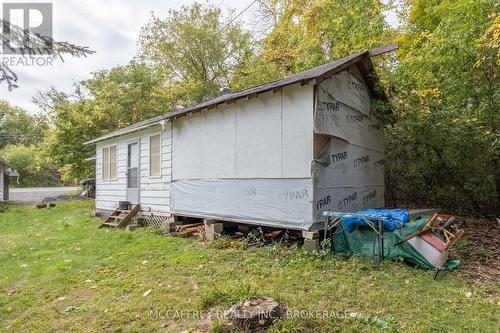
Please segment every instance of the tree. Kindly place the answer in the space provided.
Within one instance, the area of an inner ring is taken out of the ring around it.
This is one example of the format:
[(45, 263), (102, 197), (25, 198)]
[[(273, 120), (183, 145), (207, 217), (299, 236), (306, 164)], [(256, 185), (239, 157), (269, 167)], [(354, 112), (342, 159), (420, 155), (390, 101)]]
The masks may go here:
[(26, 187), (49, 186), (54, 186), (61, 185), (61, 180), (57, 170), (58, 168), (51, 160), (43, 146), (35, 145), (27, 146), (23, 144), (18, 144), (16, 145), (9, 145), (0, 151), (0, 155), (4, 157), (19, 173), (19, 183), (13, 183), (14, 186)]
[(93, 77), (76, 85), (74, 94), (70, 96), (57, 92), (52, 89), (35, 100), (44, 107), (50, 108), (49, 118), (53, 119), (54, 128), (50, 133), (47, 141), (53, 160), (61, 166), (60, 170), (65, 181), (73, 181), (92, 176), (93, 172), (93, 163), (85, 163), (84, 159), (95, 154), (95, 147), (84, 147), (83, 143), (100, 136), (140, 121), (163, 114), (174, 108), (174, 103), (164, 85), (165, 80), (158, 72), (142, 64), (132, 62), (128, 65), (116, 67), (108, 71), (101, 71), (93, 73)]
[(499, 213), (500, 173), (499, 95), (498, 64), (498, 2), (487, 0), (463, 0), (457, 1), (416, 0), (405, 2), (405, 26), (400, 39), (399, 62), (388, 74), (397, 123), (387, 131), (387, 168), (390, 188), (394, 196), (408, 199), (423, 205), (433, 205), (442, 206), (462, 212), (481, 212), (490, 214)]
[[(18, 26), (13, 24), (6, 20), (0, 19), (0, 27), (2, 27), (2, 31), (10, 31), (4, 36), (0, 34), (2, 40), (1, 47), (13, 50), (10, 44), (17, 45), (24, 45), (21, 50), (22, 54), (31, 56), (36, 55), (43, 55), (50, 54), (54, 58), (59, 58), (63, 61), (63, 55), (70, 55), (73, 57), (85, 57), (96, 52), (86, 47), (79, 46), (68, 42), (55, 41), (51, 36), (45, 36), (35, 33), (30, 30), (25, 30)], [(0, 62), (0, 84), (5, 81), (9, 92), (18, 87), (18, 77), (15, 73), (5, 62)]]
[(0, 100), (0, 150), (10, 144), (19, 144), (30, 145), (40, 141), (43, 137), (48, 125), (44, 116), (36, 115), (33, 116), (29, 114), (24, 110), (20, 108), (12, 106), (7, 102)]
[(335, 0), (264, 0), (260, 2), (259, 15), (256, 25), (263, 25), (263, 31), (271, 31), (258, 44), (254, 49), (254, 53), (247, 55), (244, 60), (237, 66), (232, 84), (239, 89), (277, 79), (350, 55), (356, 52), (365, 50), (391, 42), (395, 37), (396, 33), (385, 22), (383, 11), (388, 7), (378, 0), (349, 1)]
[(301, 0), (297, 1), (285, 0), (270, 0), (263, 1), (270, 16), (274, 17), (275, 24), (273, 29), (263, 41), (263, 57), (281, 68), (286, 72), (293, 73), (314, 67), (324, 63), (338, 59), (360, 51), (387, 44), (393, 40), (395, 33), (386, 23), (383, 13), (386, 8), (381, 0)]
[(157, 69), (165, 75), (168, 87), (172, 95), (177, 98), (180, 104), (188, 104), (197, 103), (211, 97), (217, 96), (221, 87), (229, 87), (234, 74), (234, 70), (251, 50), (250, 35), (242, 29), (239, 23), (230, 19), (223, 18), (221, 10), (213, 6), (203, 6), (196, 3), (188, 8), (184, 6), (179, 10), (170, 10), (167, 18), (163, 20), (153, 16), (147, 26), (142, 29), (139, 42), (140, 48), (139, 58)]

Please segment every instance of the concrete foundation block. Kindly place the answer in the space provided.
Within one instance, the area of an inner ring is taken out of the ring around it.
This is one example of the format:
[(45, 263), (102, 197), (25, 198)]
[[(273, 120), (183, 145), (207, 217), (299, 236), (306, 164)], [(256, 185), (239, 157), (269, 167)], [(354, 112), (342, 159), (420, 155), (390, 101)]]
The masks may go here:
[(205, 231), (204, 235), (206, 240), (211, 241), (213, 241), (217, 236), (218, 235), (212, 232), (209, 232)]
[(308, 240), (314, 240), (319, 239), (319, 232), (315, 231), (302, 231), (302, 237)]
[(223, 223), (217, 222), (219, 221), (209, 219), (205, 219), (204, 221), (205, 233), (205, 238), (208, 240), (213, 240), (223, 232)]
[(164, 234), (170, 234), (174, 226), (181, 224), (179, 223), (181, 222), (177, 222), (172, 219), (171, 221), (170, 219), (168, 220), (163, 222), (161, 226), (161, 229)]
[(303, 248), (308, 252), (319, 251), (320, 248), (319, 239), (305, 239)]

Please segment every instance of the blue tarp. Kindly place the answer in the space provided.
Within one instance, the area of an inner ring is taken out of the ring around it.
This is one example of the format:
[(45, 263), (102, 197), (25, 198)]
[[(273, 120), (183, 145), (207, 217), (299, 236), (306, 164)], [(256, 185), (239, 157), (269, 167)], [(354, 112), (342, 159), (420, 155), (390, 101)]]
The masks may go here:
[[(383, 217), (384, 225), (384, 230), (394, 231), (398, 229), (402, 226), (409, 221), (409, 211), (406, 209), (365, 209), (367, 210), (358, 211), (352, 214), (374, 215)], [(351, 232), (355, 229), (355, 225), (361, 225), (366, 226), (366, 223), (363, 219), (347, 216), (342, 218), (342, 223), (344, 228), (347, 232)], [(369, 217), (368, 220), (373, 221)], [(377, 222), (374, 219), (373, 222)]]

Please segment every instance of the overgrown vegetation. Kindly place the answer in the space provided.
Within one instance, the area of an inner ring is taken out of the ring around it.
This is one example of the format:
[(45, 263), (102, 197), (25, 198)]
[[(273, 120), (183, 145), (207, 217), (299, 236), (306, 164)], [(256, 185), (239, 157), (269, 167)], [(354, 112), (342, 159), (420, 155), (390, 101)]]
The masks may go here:
[[(396, 54), (389, 54), (373, 59), (384, 89), (389, 94), (394, 116), (386, 125), (386, 164), (387, 204), (442, 207), (453, 212), (491, 216), (500, 214), (500, 136), (498, 55), (500, 51), (498, 0), (407, 0), (399, 3), (400, 26), (390, 26), (383, 15), (394, 3), (377, 0), (350, 1), (340, 0), (261, 0), (255, 3), (255, 23), (251, 31), (246, 31), (244, 23), (227, 15), (215, 6), (197, 4), (170, 11), (167, 17), (162, 18), (152, 15), (150, 22), (142, 29), (138, 43), (141, 52), (128, 65), (94, 73), (90, 79), (76, 85), (74, 93), (68, 95), (53, 88), (34, 98), (50, 119), (51, 126), (37, 143), (45, 145), (64, 182), (78, 180), (93, 175), (93, 166), (81, 161), (94, 154), (92, 147), (82, 147), (82, 143), (105, 133), (172, 110), (175, 106), (197, 103), (218, 94), (220, 88), (241, 89), (298, 72), (356, 52), (397, 41), (402, 45)], [(22, 137), (30, 137), (32, 129), (26, 128)], [(17, 141), (10, 144), (32, 144)]]
[(412, 268), (401, 263), (383, 262), (381, 271), (374, 271), (371, 261), (359, 258), (343, 259), (327, 256), (308, 255), (295, 247), (239, 248), (218, 249), (195, 240), (163, 236), (146, 228), (133, 232), (97, 229), (101, 221), (88, 217), (92, 202), (78, 201), (69, 203), (59, 203), (55, 208), (39, 210), (33, 207), (10, 206), (6, 212), (0, 213), (0, 264), (2, 275), (0, 282), (0, 331), (160, 331), (176, 332), (206, 328), (216, 330), (222, 326), (216, 318), (212, 323), (198, 313), (226, 309), (234, 303), (255, 295), (269, 296), (284, 304), (291, 310), (303, 311), (273, 325), (270, 332), (390, 331), (394, 332), (455, 331), (494, 332), (499, 325), (498, 310), (499, 306), (498, 281), (473, 282), (462, 279), (456, 272), (443, 274), (434, 282), (431, 272)]

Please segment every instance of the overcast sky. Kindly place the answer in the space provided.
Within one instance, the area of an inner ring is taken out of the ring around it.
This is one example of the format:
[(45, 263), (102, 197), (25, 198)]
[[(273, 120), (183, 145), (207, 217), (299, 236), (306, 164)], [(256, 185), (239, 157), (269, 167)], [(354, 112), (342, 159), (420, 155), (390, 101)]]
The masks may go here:
[[(183, 5), (189, 5), (195, 1), (188, 0), (53, 0), (53, 36), (56, 41), (67, 41), (82, 46), (88, 46), (97, 53), (84, 58), (73, 58), (65, 55), (64, 62), (57, 60), (50, 66), (11, 66), (19, 77), (19, 88), (9, 92), (5, 83), (0, 84), (0, 98), (34, 113), (38, 111), (37, 107), (32, 102), (32, 96), (39, 91), (45, 91), (52, 85), (58, 89), (67, 92), (71, 92), (73, 83), (90, 77), (91, 72), (126, 64), (137, 54), (137, 42), (140, 28), (148, 22), (152, 11), (158, 17), (166, 17), (170, 8), (178, 9)], [(248, 6), (254, 0), (209, 0), (205, 2), (218, 6), (225, 11), (231, 8), (236, 9), (236, 14)], [(241, 17), (243, 21), (252, 19), (252, 7)], [(51, 1), (21, 0), (13, 0), (4, 2), (49, 2)], [(395, 24), (395, 17), (390, 13), (386, 16), (391, 24)]]

